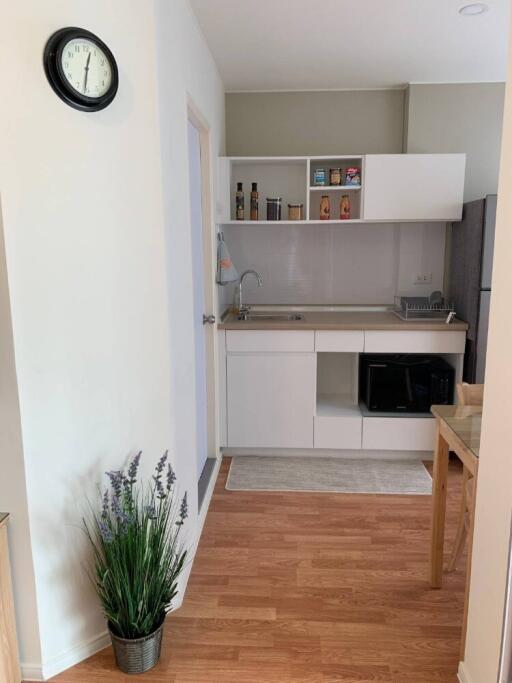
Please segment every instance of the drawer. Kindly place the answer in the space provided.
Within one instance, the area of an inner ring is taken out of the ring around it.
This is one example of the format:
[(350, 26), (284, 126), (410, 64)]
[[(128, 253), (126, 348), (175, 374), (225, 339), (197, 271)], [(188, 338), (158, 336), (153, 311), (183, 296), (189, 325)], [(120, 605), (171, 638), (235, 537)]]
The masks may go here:
[(331, 331), (316, 331), (315, 336), (315, 350), (318, 352), (362, 352), (364, 348), (364, 334), (363, 330)]
[(362, 429), (362, 417), (320, 417), (318, 416), (314, 418), (314, 448), (335, 449), (361, 449)]
[(365, 332), (365, 342), (364, 351), (378, 353), (464, 353), (465, 347), (465, 332), (457, 331), (421, 331), (415, 330), (393, 331), (381, 331), (371, 330)]
[(390, 417), (363, 417), (363, 430), (362, 445), (363, 449), (376, 450), (406, 450), (433, 451), (435, 438), (435, 419), (430, 417), (420, 418)]
[(314, 352), (314, 331), (302, 330), (295, 331), (281, 330), (272, 331), (260, 330), (228, 330), (226, 334), (226, 352)]

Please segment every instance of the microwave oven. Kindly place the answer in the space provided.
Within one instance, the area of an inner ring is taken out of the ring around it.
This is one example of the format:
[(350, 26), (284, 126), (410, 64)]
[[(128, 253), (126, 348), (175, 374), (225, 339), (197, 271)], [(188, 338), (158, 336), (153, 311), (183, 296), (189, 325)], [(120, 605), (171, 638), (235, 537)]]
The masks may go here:
[(454, 369), (440, 356), (413, 354), (361, 354), (359, 374), (359, 398), (369, 411), (399, 413), (428, 413), (433, 404), (449, 404), (453, 402), (454, 379)]

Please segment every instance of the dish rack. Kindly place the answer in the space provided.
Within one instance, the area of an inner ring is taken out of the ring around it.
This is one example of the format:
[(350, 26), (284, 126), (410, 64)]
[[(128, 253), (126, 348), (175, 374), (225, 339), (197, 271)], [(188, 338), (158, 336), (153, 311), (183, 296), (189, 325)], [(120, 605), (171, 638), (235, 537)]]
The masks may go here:
[(432, 302), (429, 297), (417, 297), (395, 296), (394, 305), (394, 313), (401, 319), (405, 321), (439, 320), (449, 324), (455, 316), (455, 309), (453, 305), (442, 300), (438, 303)]

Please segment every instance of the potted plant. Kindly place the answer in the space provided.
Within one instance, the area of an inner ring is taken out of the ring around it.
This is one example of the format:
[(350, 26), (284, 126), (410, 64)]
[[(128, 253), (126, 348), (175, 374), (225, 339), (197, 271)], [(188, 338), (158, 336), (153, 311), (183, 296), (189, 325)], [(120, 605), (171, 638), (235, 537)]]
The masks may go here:
[(152, 478), (146, 485), (137, 481), (141, 452), (134, 457), (126, 470), (108, 472), (109, 484), (101, 496), (101, 510), (93, 513), (89, 521), (84, 520), (85, 530), (92, 546), (94, 566), (92, 578), (106, 618), (118, 666), (125, 673), (142, 673), (156, 665), (160, 656), (164, 620), (177, 593), (177, 580), (184, 567), (187, 552), (180, 540), (180, 534), (188, 509), (186, 492), (180, 503), (176, 497), (175, 485), (176, 477), (166, 452), (159, 460)]

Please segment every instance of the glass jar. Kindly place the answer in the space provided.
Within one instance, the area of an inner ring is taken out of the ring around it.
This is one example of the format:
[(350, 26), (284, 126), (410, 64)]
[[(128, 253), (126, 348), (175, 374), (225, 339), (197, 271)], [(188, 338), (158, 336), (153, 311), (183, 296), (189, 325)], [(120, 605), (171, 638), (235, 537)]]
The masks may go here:
[(325, 169), (321, 168), (317, 168), (314, 172), (313, 182), (315, 186), (322, 186), (326, 185), (326, 173)]
[(268, 198), (268, 196), (266, 200), (267, 204), (267, 220), (272, 221), (277, 221), (281, 220), (282, 202), (282, 197), (272, 198)]
[(303, 220), (304, 216), (303, 207), (303, 203), (298, 203), (296, 204), (288, 204), (288, 220)]

